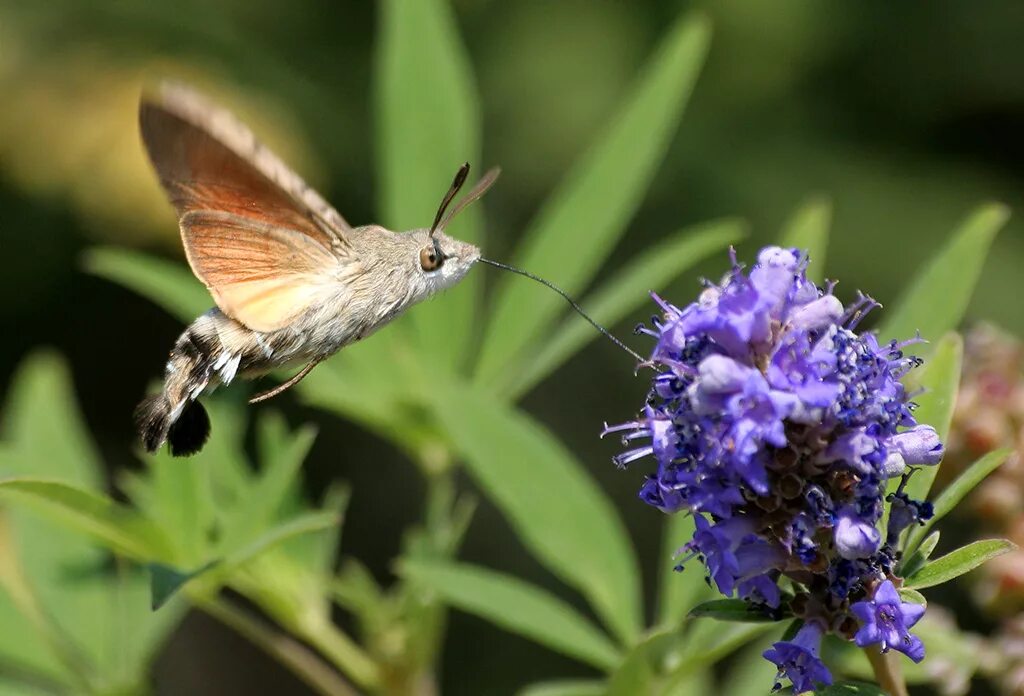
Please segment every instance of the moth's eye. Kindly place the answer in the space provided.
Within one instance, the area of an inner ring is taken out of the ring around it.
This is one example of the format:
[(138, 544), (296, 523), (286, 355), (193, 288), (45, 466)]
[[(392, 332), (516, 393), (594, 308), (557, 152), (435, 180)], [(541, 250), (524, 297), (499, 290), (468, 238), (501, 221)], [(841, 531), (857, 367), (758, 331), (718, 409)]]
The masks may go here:
[(421, 266), (424, 271), (433, 271), (441, 267), (444, 261), (444, 258), (435, 245), (431, 245), (421, 249), (419, 256)]

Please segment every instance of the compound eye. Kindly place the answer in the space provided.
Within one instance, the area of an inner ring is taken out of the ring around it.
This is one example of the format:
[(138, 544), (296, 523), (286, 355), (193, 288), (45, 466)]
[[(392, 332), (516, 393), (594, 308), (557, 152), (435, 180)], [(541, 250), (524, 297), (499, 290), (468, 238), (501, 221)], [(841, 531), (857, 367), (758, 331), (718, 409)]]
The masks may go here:
[(419, 256), (421, 267), (424, 271), (434, 271), (441, 267), (444, 261), (443, 256), (435, 245), (430, 245), (421, 249)]

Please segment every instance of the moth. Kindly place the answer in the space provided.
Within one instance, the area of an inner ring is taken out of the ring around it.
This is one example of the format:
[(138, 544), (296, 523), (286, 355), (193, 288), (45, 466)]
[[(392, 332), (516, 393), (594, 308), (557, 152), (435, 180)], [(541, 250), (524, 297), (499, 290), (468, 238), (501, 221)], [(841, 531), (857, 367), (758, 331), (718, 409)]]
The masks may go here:
[(154, 452), (167, 442), (173, 456), (190, 455), (200, 450), (211, 431), (208, 415), (197, 398), (220, 385), (261, 375), (285, 365), (300, 368), (291, 379), (250, 399), (251, 404), (279, 394), (302, 380), (317, 364), (347, 345), (365, 338), (416, 303), (459, 282), (480, 258), (479, 248), (446, 235), (444, 229), (465, 206), (482, 196), (498, 177), (499, 169), (491, 169), (457, 205), (447, 210), (468, 176), (469, 164), (461, 166), (430, 227), (397, 233), (375, 224), (355, 228), (265, 146), (232, 114), (214, 106), (188, 87), (166, 83), (140, 101), (139, 120), (142, 140), (162, 185), (176, 211), (186, 258), (194, 274), (208, 289), (216, 306), (192, 322), (175, 342), (166, 365), (162, 391), (145, 398), (134, 412), (137, 429), (146, 451)]

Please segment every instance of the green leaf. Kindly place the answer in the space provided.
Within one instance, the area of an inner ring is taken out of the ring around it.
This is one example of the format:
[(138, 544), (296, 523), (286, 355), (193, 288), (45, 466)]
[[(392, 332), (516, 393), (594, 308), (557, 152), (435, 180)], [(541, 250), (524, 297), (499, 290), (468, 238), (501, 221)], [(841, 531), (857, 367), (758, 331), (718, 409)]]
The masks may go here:
[(861, 682), (844, 681), (831, 685), (820, 691), (814, 691), (820, 696), (887, 696), (885, 692), (877, 686), (872, 684)]
[(592, 680), (577, 679), (561, 680), (535, 683), (517, 692), (517, 696), (604, 696), (607, 687), (604, 682)]
[(914, 528), (909, 535), (905, 546), (906, 550), (913, 550), (924, 537), (937, 521), (941, 519), (954, 509), (959, 502), (1008, 458), (1012, 451), (1011, 449), (1002, 449), (988, 453), (977, 460), (961, 473), (953, 482), (949, 484), (933, 502), (934, 514), (925, 524)]
[(927, 599), (919, 592), (913, 589), (904, 587), (899, 589), (899, 594), (902, 600), (908, 602), (925, 606), (927, 606)]
[(807, 273), (809, 279), (819, 284), (823, 281), (832, 212), (831, 201), (826, 198), (816, 197), (805, 202), (785, 224), (781, 242), (782, 247), (798, 248), (807, 252), (810, 262)]
[[(428, 227), (459, 165), (466, 161), (479, 166), (481, 147), (479, 101), (473, 82), (472, 69), (459, 37), (450, 4), (442, 0), (387, 0), (380, 5), (381, 14), (376, 72), (377, 144), (381, 198), (380, 212), (383, 224), (398, 230)], [(419, 344), (427, 351), (431, 365), (458, 366), (465, 355), (471, 333), (480, 279), (479, 271), (462, 280), (459, 286), (410, 311)], [(480, 211), (472, 207), (460, 214), (447, 232), (469, 243), (479, 243), (481, 223)]]
[(154, 612), (159, 609), (188, 582), (194, 578), (200, 576), (215, 565), (218, 561), (212, 561), (192, 572), (184, 572), (166, 564), (156, 563), (151, 563), (146, 566), (150, 574), (151, 607)]
[(195, 571), (184, 571), (165, 564), (149, 564), (151, 575), (152, 606), (155, 611), (191, 580), (201, 577), (207, 578), (209, 592), (213, 591), (222, 583), (229, 582), (234, 571), (280, 544), (301, 535), (332, 528), (340, 524), (340, 516), (333, 512), (317, 512), (302, 515), (274, 527), (264, 533), (248, 545), (232, 553), (225, 560), (214, 559)]
[(8, 478), (0, 481), (0, 494), (16, 496), (35, 505), (58, 521), (76, 531), (93, 537), (116, 552), (133, 559), (142, 561), (167, 559), (169, 554), (169, 543), (162, 531), (135, 511), (103, 495), (58, 481), (53, 480), (26, 478)]
[[(702, 66), (710, 39), (710, 22), (700, 15), (678, 20), (644, 68), (631, 94), (622, 100), (623, 107), (594, 146), (577, 163), (531, 225), (515, 255), (514, 264), (548, 279), (572, 295), (583, 290), (621, 237), (663, 159)], [(500, 376), (512, 360), (529, 352), (528, 347), (547, 331), (563, 306), (562, 297), (511, 275), (497, 282), (494, 305), (477, 367), (477, 377), (488, 384)]]
[(767, 622), (715, 625), (712, 621), (697, 625), (707, 625), (714, 632), (707, 640), (695, 641), (689, 635), (683, 645), (686, 647), (685, 658), (675, 670), (677, 674), (685, 674), (704, 666), (718, 662), (755, 638), (778, 629), (778, 623)]
[(569, 605), (542, 589), (511, 576), (467, 564), (425, 562), (405, 560), (400, 564), (401, 573), (426, 584), (449, 605), (484, 618), (505, 629), (523, 636), (554, 650), (585, 662), (601, 670), (610, 670), (621, 658), (617, 649), (601, 631)]
[(1016, 545), (1006, 539), (990, 539), (973, 542), (927, 564), (913, 575), (905, 579), (904, 587), (915, 589), (926, 588), (944, 583), (966, 573), (991, 559), (1017, 549)]
[[(911, 575), (921, 568), (931, 555), (937, 545), (940, 538), (940, 532), (935, 531), (925, 539), (916, 550), (912, 551), (902, 564), (900, 569), (899, 574), (904, 577)], [(913, 548), (908, 544), (907, 549)]]
[(706, 597), (712, 597), (716, 593), (706, 584), (703, 569), (693, 566), (681, 572), (675, 570), (680, 549), (692, 538), (694, 530), (694, 521), (691, 515), (675, 514), (667, 516), (663, 529), (662, 551), (659, 561), (660, 565), (659, 570), (661, 581), (658, 599), (658, 622), (665, 627), (678, 626), (695, 603)]
[(83, 260), (85, 269), (92, 274), (119, 284), (150, 300), (184, 322), (190, 322), (210, 308), (214, 303), (205, 287), (196, 279), (184, 264), (170, 261), (148, 254), (120, 247), (98, 247), (86, 251)]
[(656, 693), (655, 688), (656, 682), (665, 676), (667, 665), (680, 642), (679, 630), (655, 632), (633, 647), (609, 679), (606, 696), (632, 696), (636, 694), (649, 694)]
[(919, 331), (924, 338), (930, 340), (956, 328), (964, 316), (993, 239), (1009, 218), (1009, 209), (1004, 205), (992, 203), (977, 208), (917, 274), (883, 321), (879, 334), (881, 339), (888, 340), (893, 337), (904, 339)]
[(503, 405), (487, 393), (453, 382), (438, 384), (433, 396), (437, 399), (434, 410), (450, 440), (463, 456), (470, 475), (510, 521), (524, 545), (547, 567), (586, 596), (604, 622), (625, 642), (637, 636), (641, 623), (639, 571), (632, 546), (617, 511), (580, 464), (547, 430), (524, 414)]
[[(689, 228), (640, 253), (586, 299), (581, 304), (594, 320), (605, 326), (613, 326), (650, 300), (649, 292), (658, 290), (703, 259), (737, 241), (744, 235), (744, 224), (737, 220), (726, 219)], [(518, 398), (550, 374), (584, 346), (600, 336), (591, 324), (573, 312), (555, 332), (538, 346), (538, 350), (514, 369), (506, 369), (501, 376), (503, 381), (498, 390), (509, 391), (513, 399)]]
[(335, 511), (321, 511), (302, 514), (268, 529), (247, 545), (229, 554), (214, 570), (217, 575), (227, 578), (233, 570), (249, 562), (274, 547), (300, 535), (336, 528), (342, 522), (342, 517)]
[(266, 415), (260, 420), (259, 435), (261, 457), (264, 461), (259, 476), (231, 512), (224, 524), (224, 548), (231, 548), (263, 530), (280, 516), (284, 503), (296, 485), (301, 465), (313, 443), (316, 435), (316, 428), (306, 426), (290, 434), (282, 417), (275, 413)]
[(704, 602), (691, 609), (688, 615), (691, 618), (712, 618), (722, 621), (749, 623), (772, 622), (784, 620), (787, 616), (774, 614), (740, 599), (717, 599)]
[[(963, 342), (959, 334), (951, 333), (942, 337), (923, 366), (912, 372), (907, 381), (909, 389), (924, 388), (924, 392), (914, 399), (919, 406), (913, 414), (917, 422), (933, 426), (943, 442), (947, 441), (959, 386), (963, 353)], [(911, 498), (921, 500), (926, 499), (940, 465), (921, 467), (908, 481), (905, 491)]]

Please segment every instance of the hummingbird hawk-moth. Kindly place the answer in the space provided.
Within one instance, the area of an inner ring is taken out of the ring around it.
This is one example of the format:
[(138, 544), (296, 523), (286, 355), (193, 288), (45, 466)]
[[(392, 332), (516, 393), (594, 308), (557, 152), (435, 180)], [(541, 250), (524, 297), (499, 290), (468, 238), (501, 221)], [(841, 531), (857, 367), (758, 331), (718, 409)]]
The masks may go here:
[(256, 377), (281, 366), (301, 366), (295, 377), (250, 399), (250, 403), (265, 400), (296, 384), (318, 364), (344, 346), (369, 336), (410, 306), (460, 281), (481, 256), (478, 247), (447, 236), (443, 231), (453, 217), (492, 186), (500, 171), (492, 168), (452, 210), (447, 209), (468, 175), (468, 163), (461, 166), (430, 227), (397, 233), (376, 225), (354, 227), (227, 111), (214, 106), (185, 86), (165, 84), (154, 94), (142, 97), (139, 113), (142, 140), (161, 183), (177, 213), (184, 250), (193, 273), (208, 288), (216, 306), (192, 322), (175, 342), (166, 366), (162, 391), (143, 400), (136, 410), (136, 425), (145, 448), (152, 453), (167, 442), (174, 456), (197, 453), (208, 437), (211, 424), (198, 396), (239, 377)]

